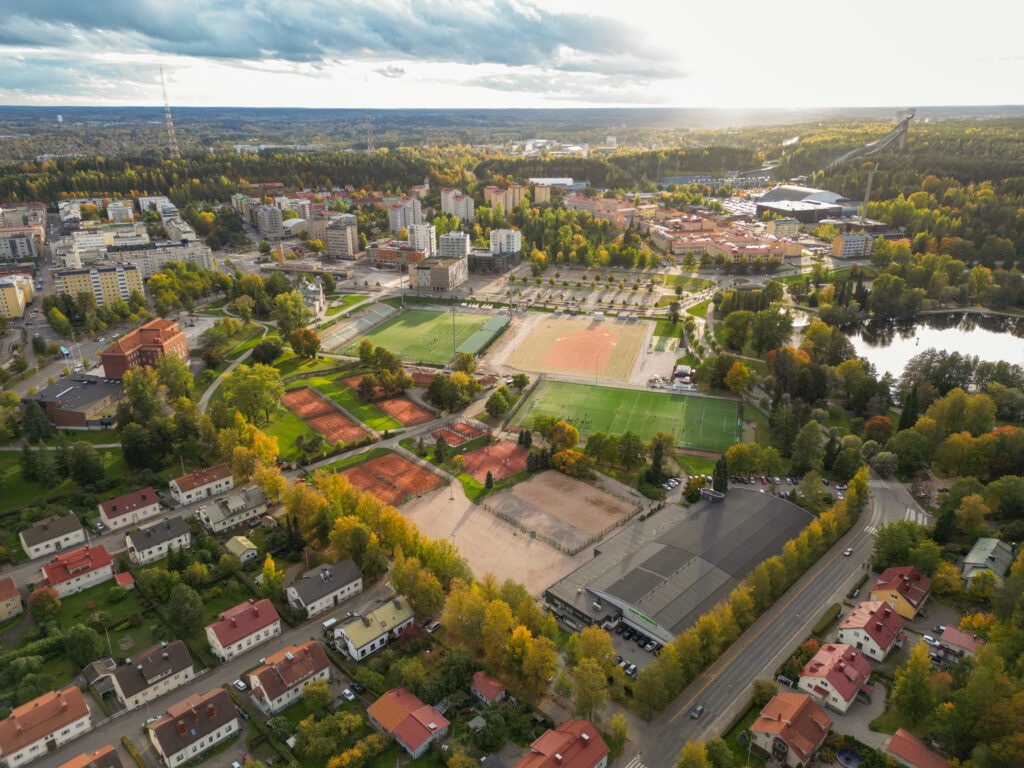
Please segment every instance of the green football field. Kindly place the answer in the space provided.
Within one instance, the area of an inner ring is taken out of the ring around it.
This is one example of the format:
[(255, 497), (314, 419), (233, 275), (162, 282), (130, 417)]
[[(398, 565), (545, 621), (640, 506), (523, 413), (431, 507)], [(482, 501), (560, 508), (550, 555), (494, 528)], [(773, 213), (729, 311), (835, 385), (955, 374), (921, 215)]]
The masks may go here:
[[(453, 326), (452, 313), (411, 309), (401, 313), (373, 331), (367, 337), (377, 346), (381, 346), (393, 352), (405, 360), (438, 363), (447, 363), (453, 360), (452, 330)], [(455, 347), (462, 344), (490, 319), (489, 315), (454, 313)], [(357, 354), (361, 338), (343, 350), (344, 354)]]
[(538, 385), (515, 415), (512, 423), (529, 427), (537, 414), (561, 418), (577, 427), (582, 436), (595, 432), (624, 433), (631, 430), (646, 442), (658, 431), (674, 434), (678, 447), (723, 453), (742, 438), (742, 430), (738, 402), (657, 391), (624, 389), (544, 380)]

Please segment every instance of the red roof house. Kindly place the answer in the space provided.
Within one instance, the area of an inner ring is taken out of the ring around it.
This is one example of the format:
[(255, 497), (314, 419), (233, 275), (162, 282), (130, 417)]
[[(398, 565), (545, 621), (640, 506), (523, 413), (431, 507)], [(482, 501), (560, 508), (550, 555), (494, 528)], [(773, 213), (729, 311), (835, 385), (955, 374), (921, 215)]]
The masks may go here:
[(852, 645), (866, 656), (877, 661), (883, 661), (892, 648), (901, 646), (905, 637), (902, 632), (905, 621), (888, 602), (876, 600), (862, 602), (841, 622), (838, 633), (838, 640), (842, 643)]
[(299, 645), (288, 646), (264, 659), (261, 665), (249, 673), (250, 688), (257, 703), (264, 710), (275, 713), (294, 703), (303, 696), (305, 686), (310, 683), (330, 679), (330, 663), (323, 649), (318, 642), (311, 640)]
[(367, 711), (372, 725), (390, 735), (415, 759), (422, 755), (432, 742), (445, 738), (450, 723), (434, 708), (426, 705), (406, 689), (399, 687), (385, 693), (370, 706)]
[(62, 598), (113, 578), (112, 558), (102, 545), (94, 547), (84, 546), (56, 556), (50, 563), (42, 567), (42, 584), (54, 588)]
[(256, 601), (250, 600), (225, 611), (219, 615), (218, 621), (206, 626), (206, 634), (212, 651), (222, 659), (228, 659), (240, 654), (280, 634), (280, 618), (269, 598)]
[(161, 510), (159, 499), (151, 486), (109, 500), (99, 504), (101, 520), (108, 529), (113, 530), (141, 523), (159, 514)]
[(471, 692), (485, 704), (490, 704), (505, 698), (507, 694), (507, 690), (505, 686), (492, 676), (484, 671), (479, 671), (474, 674), (471, 685)]
[(892, 737), (887, 747), (887, 751), (895, 757), (902, 764), (911, 768), (947, 768), (948, 761), (932, 751), (918, 737), (900, 727)]
[(809, 695), (784, 692), (776, 695), (762, 710), (758, 718), (751, 726), (751, 736), (753, 743), (764, 751), (791, 768), (808, 763), (825, 741), (833, 722)]
[(912, 566), (887, 568), (881, 575), (871, 590), (871, 600), (884, 600), (894, 607), (901, 616), (908, 619), (914, 619), (931, 594), (932, 580), (922, 574)]
[(829, 643), (822, 646), (807, 664), (801, 672), (798, 687), (821, 700), (826, 705), (844, 714), (860, 692), (870, 695), (870, 689), (866, 687), (872, 668), (866, 658), (850, 645)]
[(557, 727), (542, 734), (531, 746), (530, 751), (513, 768), (604, 768), (607, 764), (609, 749), (594, 725), (587, 720), (569, 719)]
[(980, 648), (986, 644), (985, 640), (970, 633), (949, 625), (938, 639), (941, 645), (956, 656), (960, 657), (972, 655)]

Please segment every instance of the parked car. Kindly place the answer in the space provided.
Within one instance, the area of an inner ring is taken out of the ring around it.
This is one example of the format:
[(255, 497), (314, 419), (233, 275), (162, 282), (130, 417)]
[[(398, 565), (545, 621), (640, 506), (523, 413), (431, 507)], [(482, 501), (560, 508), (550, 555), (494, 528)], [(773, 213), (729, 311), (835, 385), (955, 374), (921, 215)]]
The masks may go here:
[(623, 657), (622, 656), (617, 654), (615, 658), (615, 662), (617, 665), (621, 663)]
[(364, 692), (364, 687), (359, 683), (353, 680), (350, 685), (351, 690), (355, 692), (360, 694)]
[(441, 627), (441, 623), (439, 621), (435, 621), (435, 622), (426, 628), (426, 632), (431, 633), (435, 632)]
[(936, 634), (940, 634), (944, 633), (946, 629), (946, 625), (939, 625), (935, 627), (934, 626), (933, 630)]
[(651, 641), (644, 646), (644, 650), (648, 652), (653, 652), (657, 645), (657, 642)]
[(614, 632), (619, 635), (623, 634), (625, 627), (626, 626), (620, 623), (615, 628)]
[(243, 692), (248, 691), (248, 687), (241, 679), (236, 679), (233, 683), (233, 685), (238, 691)]
[(349, 689), (347, 688), (343, 690), (342, 695), (347, 701), (351, 702), (355, 700), (355, 694)]
[(939, 642), (935, 638), (927, 634), (923, 634), (922, 639), (928, 644), (934, 646), (938, 646)]
[(627, 675), (631, 677), (636, 678), (638, 673), (638, 668), (636, 664), (630, 664), (625, 670)]

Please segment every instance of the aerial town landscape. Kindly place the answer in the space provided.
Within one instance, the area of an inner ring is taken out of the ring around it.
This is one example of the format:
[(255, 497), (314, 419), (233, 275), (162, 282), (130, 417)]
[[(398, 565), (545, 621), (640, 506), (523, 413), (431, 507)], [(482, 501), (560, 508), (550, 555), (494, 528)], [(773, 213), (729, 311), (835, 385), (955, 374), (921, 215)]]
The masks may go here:
[[(209, 63), (229, 95), (200, 103), (203, 76), (167, 62), (160, 36), (124, 6), (123, 22), (95, 23), (68, 9), (67, 27), (153, 48), (122, 100), (86, 78), (51, 87), (45, 47), (24, 30), (53, 11), (19, 11), (0, 47), (15, 78), (0, 94), (0, 328), (0, 765), (4, 768), (298, 768), (836, 768), (1020, 768), (1024, 761), (1024, 106), (661, 109), (588, 96), (564, 108), (528, 103), (365, 109), (236, 101), (228, 60), (238, 42), (223, 28), (224, 59)], [(405, 88), (411, 72), (370, 55), (380, 87)], [(425, 62), (501, 63), (481, 50), (422, 53)], [(596, 94), (600, 67), (639, 67), (632, 47), (579, 80)], [(305, 57), (266, 53), (270, 82)], [(567, 7), (555, 21), (599, 24)], [(574, 67), (535, 42), (562, 75)], [(176, 87), (198, 105), (176, 107)]]

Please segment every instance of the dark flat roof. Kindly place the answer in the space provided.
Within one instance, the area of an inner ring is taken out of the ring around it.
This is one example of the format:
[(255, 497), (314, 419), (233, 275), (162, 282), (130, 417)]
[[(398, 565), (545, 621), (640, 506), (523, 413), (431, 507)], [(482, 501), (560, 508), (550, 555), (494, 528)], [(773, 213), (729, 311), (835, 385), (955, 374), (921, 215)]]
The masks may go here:
[(33, 400), (41, 404), (54, 403), (61, 409), (74, 411), (83, 410), (104, 399), (124, 391), (120, 380), (85, 374), (77, 374), (59, 380), (52, 385), (44, 388), (33, 395), (27, 395), (22, 398), (23, 403)]

